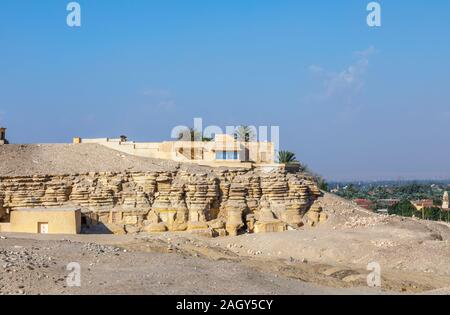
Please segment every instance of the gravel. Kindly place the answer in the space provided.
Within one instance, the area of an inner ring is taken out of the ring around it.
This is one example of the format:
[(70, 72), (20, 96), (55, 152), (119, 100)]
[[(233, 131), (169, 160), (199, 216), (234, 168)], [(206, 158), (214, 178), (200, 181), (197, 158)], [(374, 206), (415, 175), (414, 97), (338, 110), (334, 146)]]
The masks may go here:
[(107, 255), (113, 253), (117, 253), (121, 251), (121, 249), (117, 247), (111, 246), (107, 246), (99, 244), (91, 243), (86, 243), (82, 248), (82, 250), (90, 252), (97, 256), (102, 255)]
[(50, 256), (37, 254), (34, 250), (25, 249), (20, 247), (15, 248), (10, 250), (0, 249), (0, 265), (4, 272), (15, 272), (19, 269), (25, 268), (31, 270), (39, 269), (48, 268), (50, 264), (55, 263), (51, 261), (54, 259)]
[[(0, 258), (7, 264), (11, 264), (4, 270), (0, 265), (0, 295), (71, 294), (164, 294), (200, 295), (217, 294), (255, 294), (259, 295), (288, 294), (309, 294), (338, 293), (347, 291), (330, 288), (326, 288), (280, 275), (274, 275), (272, 271), (256, 269), (235, 259), (211, 259), (205, 254), (194, 254), (191, 241), (183, 245), (185, 238), (177, 238), (172, 242), (165, 241), (156, 237), (148, 241), (134, 240), (129, 236), (118, 237), (112, 236), (73, 236), (77, 239), (89, 240), (89, 242), (65, 241), (50, 240), (51, 236), (37, 240), (30, 239), (33, 235), (18, 239), (10, 237), (0, 242)], [(68, 286), (67, 279), (72, 271), (67, 269), (68, 264), (79, 263), (81, 279), (80, 286)], [(161, 251), (160, 246), (174, 243), (183, 248), (183, 252), (171, 251)], [(94, 242), (117, 240), (122, 239), (127, 241), (119, 246)], [(204, 242), (195, 240), (195, 244), (207, 244), (207, 238)], [(199, 248), (199, 253), (207, 249)]]

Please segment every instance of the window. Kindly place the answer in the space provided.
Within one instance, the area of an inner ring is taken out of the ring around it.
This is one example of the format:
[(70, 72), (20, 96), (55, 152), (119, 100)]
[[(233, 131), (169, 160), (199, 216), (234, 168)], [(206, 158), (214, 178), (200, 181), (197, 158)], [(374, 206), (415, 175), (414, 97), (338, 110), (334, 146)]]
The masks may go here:
[(217, 151), (216, 154), (216, 160), (226, 160), (226, 152), (224, 151)]
[(216, 154), (216, 160), (239, 160), (239, 155), (237, 151), (217, 151)]

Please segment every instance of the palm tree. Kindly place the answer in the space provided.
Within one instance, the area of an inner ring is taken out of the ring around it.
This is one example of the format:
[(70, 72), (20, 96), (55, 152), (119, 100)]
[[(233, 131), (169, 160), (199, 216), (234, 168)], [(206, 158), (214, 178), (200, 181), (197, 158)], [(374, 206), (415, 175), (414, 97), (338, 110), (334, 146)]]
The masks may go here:
[(325, 179), (321, 176), (316, 176), (316, 181), (318, 186), (320, 190), (329, 192), (329, 186)]
[(127, 142), (127, 138), (128, 139), (126, 135), (121, 135), (120, 137), (120, 141), (123, 142)]
[(306, 164), (300, 163), (299, 164), (299, 171), (303, 173), (305, 173), (309, 172), (309, 168)]
[(200, 141), (198, 140), (202, 139), (202, 133), (197, 130), (193, 128), (187, 128), (185, 129), (179, 133), (178, 138), (178, 140), (187, 141)]
[(278, 159), (280, 164), (287, 164), (295, 162), (297, 162), (296, 157), (294, 153), (289, 151), (285, 151), (281, 150), (283, 151), (279, 151), (278, 155)]
[(256, 138), (255, 129), (249, 126), (243, 125), (241, 126), (237, 127), (234, 134), (235, 139), (239, 141), (246, 142), (250, 142), (255, 140)]
[(213, 141), (213, 138), (208, 137), (204, 137), (201, 132), (193, 128), (187, 128), (179, 133), (178, 138), (178, 140), (189, 141), (200, 141), (200, 139), (204, 142), (209, 142)]

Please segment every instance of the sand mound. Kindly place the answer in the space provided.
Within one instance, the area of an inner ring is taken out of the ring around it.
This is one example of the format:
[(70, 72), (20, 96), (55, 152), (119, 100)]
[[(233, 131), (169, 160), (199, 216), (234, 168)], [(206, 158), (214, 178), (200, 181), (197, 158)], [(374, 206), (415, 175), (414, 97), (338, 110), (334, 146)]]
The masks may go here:
[(170, 161), (138, 157), (125, 154), (105, 147), (97, 144), (41, 144), (37, 145), (6, 145), (0, 146), (0, 176), (54, 175), (69, 174), (78, 174), (92, 172), (159, 171), (172, 171), (180, 168), (197, 172), (206, 171), (210, 171), (210, 168), (187, 164), (181, 164)]

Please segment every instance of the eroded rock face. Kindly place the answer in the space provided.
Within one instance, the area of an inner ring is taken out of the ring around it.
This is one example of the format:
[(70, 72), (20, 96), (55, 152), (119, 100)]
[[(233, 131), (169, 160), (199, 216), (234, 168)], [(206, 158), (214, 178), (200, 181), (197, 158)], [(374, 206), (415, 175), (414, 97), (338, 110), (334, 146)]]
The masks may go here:
[(7, 221), (7, 212), (20, 208), (71, 206), (82, 207), (85, 227), (91, 229), (102, 227), (116, 234), (143, 232), (188, 231), (208, 236), (221, 235), (236, 235), (242, 232), (256, 233), (285, 231), (289, 228), (298, 228), (304, 223), (315, 225), (326, 219), (321, 213), (321, 209), (310, 208), (321, 193), (312, 180), (299, 174), (290, 174), (280, 171), (267, 173), (245, 170), (225, 170), (220, 169), (202, 173), (191, 173), (182, 170), (146, 172), (92, 173), (72, 175), (4, 177), (0, 177), (0, 220)]

